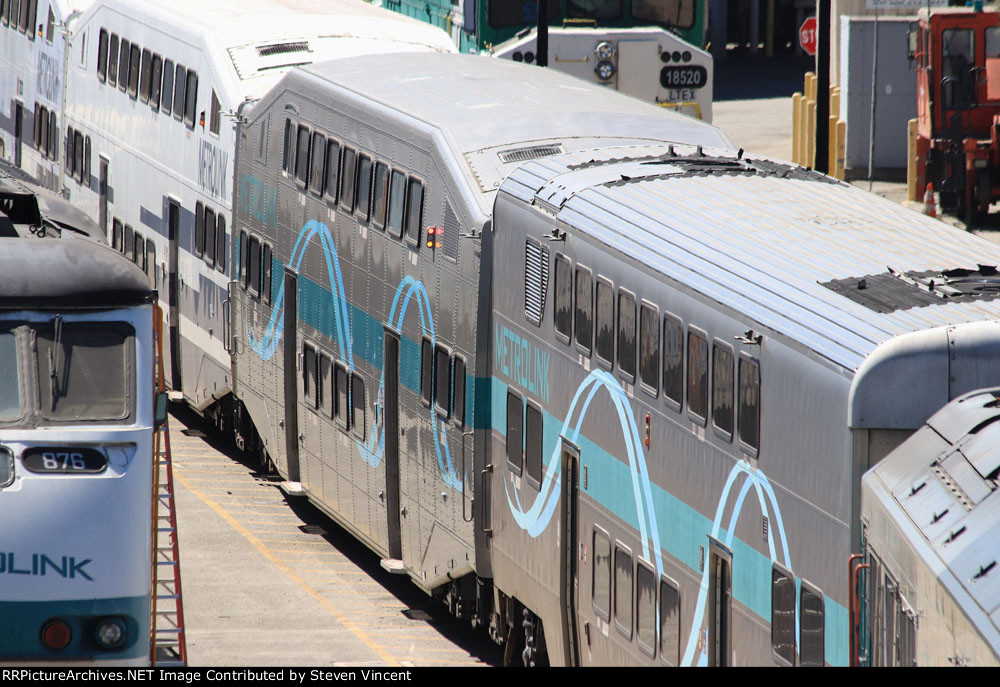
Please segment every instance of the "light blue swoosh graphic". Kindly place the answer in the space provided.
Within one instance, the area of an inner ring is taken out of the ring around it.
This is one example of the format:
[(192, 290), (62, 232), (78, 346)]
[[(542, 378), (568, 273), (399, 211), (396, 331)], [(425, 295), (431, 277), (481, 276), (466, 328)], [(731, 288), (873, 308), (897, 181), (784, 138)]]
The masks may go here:
[[(348, 305), (339, 258), (331, 232), (324, 222), (310, 220), (300, 230), (292, 249), (289, 264), (297, 273), (314, 236), (319, 238), (334, 304), (335, 326), (335, 337), (341, 361), (350, 372), (355, 372)], [(388, 323), (397, 331), (401, 331), (408, 307), (415, 295), (417, 301), (422, 334), (430, 339), (433, 348), (436, 338), (430, 299), (422, 282), (407, 275), (401, 282), (395, 291)], [(284, 283), (282, 279), (270, 318), (260, 338), (255, 337), (247, 323), (246, 336), (250, 349), (263, 360), (270, 360), (276, 351), (283, 333)], [(445, 484), (460, 493), (463, 487), (462, 480), (456, 473), (446, 434), (431, 403), (429, 411), (432, 431), (439, 470)], [(382, 418), (376, 413), (366, 440), (355, 439), (358, 451), (364, 461), (372, 467), (378, 467), (384, 455), (384, 429)], [(381, 375), (378, 394), (380, 402), (384, 394), (385, 372), (383, 368)]]
[[(612, 374), (596, 369), (590, 373), (576, 390), (562, 425), (560, 435), (577, 444), (586, 413), (599, 390), (607, 391), (619, 421), (629, 463), (635, 504), (644, 559), (655, 560), (658, 576), (664, 573), (659, 532), (652, 497), (652, 486), (638, 429), (624, 390)], [(752, 488), (761, 510), (776, 524), (768, 530), (768, 549), (772, 564), (778, 562), (774, 536), (775, 528), (779, 533), (784, 567), (792, 571), (787, 539), (779, 506), (771, 484), (763, 472), (752, 468), (745, 461), (739, 461), (731, 469), (717, 505), (711, 533), (712, 538), (719, 538), (723, 518), (734, 486), (742, 480), (729, 516), (724, 545), (731, 548), (736, 525), (743, 510), (743, 505)], [(560, 496), (561, 446), (558, 442), (545, 464), (543, 483), (533, 502), (526, 507), (521, 504), (513, 476), (504, 483), (509, 509), (517, 525), (535, 538), (545, 530), (554, 515)], [(704, 621), (709, 589), (710, 566), (706, 565), (703, 572), (690, 633), (681, 665), (704, 665), (706, 660), (702, 653), (695, 657), (698, 636)]]

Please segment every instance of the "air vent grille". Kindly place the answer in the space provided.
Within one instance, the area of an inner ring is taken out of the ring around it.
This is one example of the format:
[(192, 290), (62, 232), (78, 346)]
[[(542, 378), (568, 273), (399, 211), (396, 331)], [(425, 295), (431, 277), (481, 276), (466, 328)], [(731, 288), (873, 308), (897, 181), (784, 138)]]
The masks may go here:
[(525, 256), (525, 314), (528, 321), (539, 327), (544, 313), (544, 309), (549, 273), (549, 251), (547, 246), (543, 246), (533, 239), (528, 239), (526, 243)]
[(309, 42), (304, 41), (297, 42), (278, 43), (259, 46), (256, 49), (260, 57), (265, 57), (280, 54), (299, 52), (310, 52)]
[(446, 258), (457, 262), (459, 249), (460, 229), (459, 223), (451, 207), (450, 203), (446, 199), (444, 210), (443, 224), (444, 234), (442, 243), (443, 253)]
[(498, 154), (502, 163), (521, 162), (558, 154), (564, 152), (560, 143), (555, 145), (547, 145), (537, 146), (501, 151)]

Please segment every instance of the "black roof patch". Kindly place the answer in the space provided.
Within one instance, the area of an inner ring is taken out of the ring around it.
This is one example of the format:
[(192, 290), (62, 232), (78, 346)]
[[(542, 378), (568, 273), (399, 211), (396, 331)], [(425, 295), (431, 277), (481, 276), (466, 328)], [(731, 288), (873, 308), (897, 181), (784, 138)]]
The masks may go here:
[(888, 267), (886, 273), (828, 281), (820, 284), (879, 314), (951, 302), (989, 301), (1000, 297), (1000, 274), (995, 266), (979, 265), (976, 269), (966, 268), (901, 272)]

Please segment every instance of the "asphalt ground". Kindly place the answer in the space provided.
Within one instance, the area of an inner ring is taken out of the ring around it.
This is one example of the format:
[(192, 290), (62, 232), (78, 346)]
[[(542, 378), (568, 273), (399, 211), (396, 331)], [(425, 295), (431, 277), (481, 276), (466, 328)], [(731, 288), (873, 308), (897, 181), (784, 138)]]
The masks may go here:
[(203, 435), (197, 415), (177, 408), (169, 420), (182, 576), (184, 619), (189, 666), (367, 666), (400, 667), (501, 665), (503, 653), (482, 630), (473, 631), (449, 615), (444, 605), (421, 592), (405, 577), (383, 571), (376, 556), (301, 497), (285, 497), (275, 478), (259, 474), (237, 450), (213, 435)]

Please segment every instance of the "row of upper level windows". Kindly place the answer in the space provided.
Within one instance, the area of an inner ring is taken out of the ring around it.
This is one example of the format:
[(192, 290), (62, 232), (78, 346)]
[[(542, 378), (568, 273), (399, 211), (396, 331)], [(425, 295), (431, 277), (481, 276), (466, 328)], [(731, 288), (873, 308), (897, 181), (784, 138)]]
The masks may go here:
[(112, 225), (112, 233), (109, 238), (111, 247), (119, 252), (142, 269), (149, 279), (151, 287), (155, 289), (159, 286), (156, 276), (156, 248), (153, 239), (145, 239), (142, 234), (133, 230), (133, 226), (123, 223), (119, 218), (113, 218)]
[(196, 201), (195, 221), (194, 254), (224, 274), (226, 273), (226, 257), (228, 250), (228, 244), (226, 240), (226, 222), (224, 214), (215, 210), (211, 206)]
[[(150, 107), (185, 123), (188, 128), (193, 129), (198, 118), (197, 105), (198, 73), (140, 46), (102, 28), (99, 33), (97, 63), (97, 75), (100, 81), (127, 93), (130, 98), (139, 100)], [(217, 95), (213, 89), (210, 119), (210, 132), (218, 136), (220, 130), (221, 106)], [(204, 111), (200, 123), (204, 126)]]
[(89, 187), (90, 183), (92, 149), (90, 137), (71, 127), (67, 127), (66, 148), (66, 172), (69, 177), (74, 179), (79, 183)]
[[(612, 371), (617, 363), (619, 373), (654, 398), (659, 396), (661, 386), (665, 403), (678, 413), (682, 411), (686, 396), (689, 417), (704, 426), (710, 416), (717, 434), (731, 441), (737, 425), (739, 442), (750, 452), (758, 452), (760, 441), (760, 372), (758, 360), (742, 353), (736, 366), (736, 355), (732, 346), (718, 339), (711, 340), (704, 330), (688, 324), (687, 333), (680, 317), (660, 309), (656, 304), (637, 297), (635, 293), (621, 286), (616, 289), (610, 280), (579, 263), (574, 266), (568, 256), (557, 254), (554, 260), (554, 294), (553, 323), (556, 339), (574, 348), (587, 358), (595, 354), (599, 365)], [(525, 317), (532, 324), (541, 325), (548, 282), (549, 256), (547, 247), (530, 237), (526, 242), (525, 263)]]
[[(339, 141), (319, 131), (312, 131), (306, 125), (285, 121), (282, 170), (294, 177), (299, 187), (318, 198), (326, 198), (329, 203), (355, 215), (359, 221), (369, 223), (380, 231), (385, 231), (395, 238), (405, 238), (413, 245), (420, 244), (424, 191), (424, 184), (420, 179)], [(436, 247), (436, 240), (428, 236), (428, 247)]]
[(239, 251), (234, 259), (239, 263), (234, 265), (234, 276), (238, 275), (238, 279), (243, 288), (255, 299), (263, 300), (264, 304), (271, 304), (272, 300), (271, 270), (272, 260), (272, 246), (255, 235), (241, 231), (239, 241)]
[[(38, 0), (0, 0), (0, 22), (3, 26), (25, 34), (30, 40), (34, 40), (36, 32), (37, 12)], [(44, 36), (47, 42), (52, 43), (54, 35), (54, 27), (55, 21), (53, 12), (50, 6), (48, 13), (47, 23)], [(42, 27), (38, 24), (37, 31), (38, 37), (42, 36)]]

